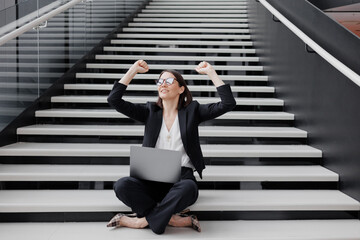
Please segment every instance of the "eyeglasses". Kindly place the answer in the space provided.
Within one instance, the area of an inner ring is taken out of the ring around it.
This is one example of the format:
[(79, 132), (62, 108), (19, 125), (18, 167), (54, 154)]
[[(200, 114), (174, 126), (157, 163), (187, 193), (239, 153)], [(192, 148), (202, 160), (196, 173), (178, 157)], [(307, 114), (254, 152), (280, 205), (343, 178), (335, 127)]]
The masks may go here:
[(158, 86), (161, 86), (164, 82), (165, 80), (166, 85), (170, 85), (174, 83), (174, 80), (177, 80), (174, 78), (170, 78), (162, 79), (164, 78), (160, 78), (156, 81), (155, 81)]

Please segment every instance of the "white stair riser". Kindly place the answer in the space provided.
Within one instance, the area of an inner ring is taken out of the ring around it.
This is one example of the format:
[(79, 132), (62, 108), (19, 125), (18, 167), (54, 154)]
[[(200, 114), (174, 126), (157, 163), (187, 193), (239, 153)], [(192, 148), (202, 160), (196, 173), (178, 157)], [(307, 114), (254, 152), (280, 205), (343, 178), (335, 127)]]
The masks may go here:
[[(67, 126), (59, 125), (37, 125), (33, 126), (23, 127), (17, 129), (17, 135), (63, 135), (98, 136), (143, 136), (144, 132), (144, 126), (130, 125), (111, 126), (101, 125), (65, 125)], [(295, 128), (269, 127), (209, 127), (199, 126), (199, 133), (200, 137), (263, 137), (278, 138), (276, 137), (285, 138), (307, 138), (307, 132)]]
[[(190, 207), (192, 211), (327, 211), (359, 211), (359, 203), (336, 190), (275, 190), (259, 191), (251, 190), (233, 191), (225, 190), (200, 190), (199, 197), (196, 203)], [(80, 190), (66, 191), (62, 190), (30, 191), (24, 191), (13, 190), (13, 191), (0, 191), (0, 212), (4, 213), (15, 212), (109, 212), (128, 211), (131, 210), (118, 200), (112, 190)], [(24, 194), (29, 197), (23, 199)]]
[[(259, 62), (259, 58), (257, 57), (218, 57), (196, 56), (172, 56), (170, 59), (169, 56), (153, 55), (154, 56), (148, 55), (97, 55), (95, 56), (96, 60), (133, 60), (135, 61), (139, 59), (142, 59), (146, 61), (168, 61), (166, 62), (173, 61), (206, 61), (210, 62), (217, 61), (240, 62)], [(246, 76), (249, 80), (252, 76)]]
[[(13, 144), (0, 148), (0, 156), (39, 156), (80, 157), (129, 157), (130, 153), (130, 144), (80, 144), (50, 143), (46, 144), (42, 143), (21, 143)], [(322, 158), (322, 153), (321, 151), (306, 145), (222, 145), (212, 144), (210, 145), (201, 145), (204, 157), (235, 158), (239, 158), (243, 157), (248, 158), (259, 158), (263, 157), (278, 158)], [(141, 146), (137, 144), (131, 144), (135, 146)]]
[(182, 41), (174, 40), (170, 41), (166, 40), (111, 40), (111, 44), (144, 44), (149, 45), (147, 44), (162, 45), (170, 45), (168, 46), (178, 45), (207, 46), (211, 45), (216, 46), (253, 46), (253, 42), (249, 41), (240, 41), (236, 42), (230, 41), (224, 42), (226, 41)]
[[(38, 117), (63, 118), (114, 118), (118, 119), (125, 118), (129, 118), (114, 110), (107, 110), (103, 111), (99, 110), (77, 109), (71, 110), (73, 109), (51, 109), (49, 110), (40, 110), (35, 112), (35, 116)], [(233, 112), (227, 113), (217, 118), (217, 119), (230, 120), (268, 120), (291, 121), (295, 119), (294, 114), (287, 113), (281, 112), (245, 112)]]
[(205, 23), (206, 22), (213, 22), (217, 23), (221, 22), (224, 23), (248, 23), (248, 21), (247, 19), (243, 19), (219, 18), (205, 18), (207, 19), (201, 18), (185, 18), (181, 19), (177, 18), (144, 18), (138, 18), (140, 17), (132, 19), (135, 22), (167, 22), (165, 23), (172, 22), (201, 22)]
[(206, 48), (208, 49), (198, 48), (151, 48), (131, 47), (104, 47), (104, 52), (109, 51), (124, 52), (156, 52), (154, 53), (163, 52), (170, 52), (181, 53), (185, 52), (192, 53), (232, 53), (253, 54), (257, 53), (255, 49), (214, 49)]
[(125, 27), (124, 29), (123, 27), (123, 32), (148, 32), (155, 33), (160, 32), (189, 33), (200, 33), (198, 32), (207, 33), (249, 33), (249, 29), (222, 29), (194, 28), (131, 28)]
[[(263, 67), (261, 66), (226, 66), (216, 65), (218, 66), (214, 66), (214, 69), (218, 71), (263, 71)], [(194, 65), (156, 65), (148, 64), (150, 70), (151, 69), (155, 69), (160, 70), (167, 69), (188, 70), (193, 70), (198, 66)], [(132, 66), (129, 64), (86, 64), (87, 69), (88, 68), (103, 69), (123, 69), (127, 70)]]
[[(250, 182), (255, 181), (273, 181), (290, 182), (294, 181), (307, 182), (336, 182), (340, 179), (337, 174), (319, 166), (207, 166), (202, 179), (196, 174), (195, 175), (198, 181), (217, 181), (221, 182), (234, 181)], [(116, 181), (120, 178), (129, 176), (129, 166), (121, 165), (68, 165), (20, 165), (0, 165), (0, 181)]]
[[(265, 76), (264, 76), (242, 75), (219, 75), (222, 80), (225, 81), (267, 81), (269, 77)], [(120, 74), (98, 73), (77, 73), (75, 78), (86, 78), (107, 79), (116, 79), (120, 80), (124, 75), (125, 74)], [(209, 77), (204, 75), (198, 75), (200, 74), (196, 75), (182, 75), (185, 81), (186, 80), (197, 80), (210, 81)], [(141, 75), (137, 75), (133, 78), (136, 79), (148, 79), (154, 81), (154, 80), (159, 78), (159, 75), (155, 74), (143, 74)]]
[(137, 34), (131, 33), (122, 33), (117, 35), (118, 38), (134, 38), (138, 39), (145, 38), (149, 38), (153, 40), (156, 39), (208, 39), (235, 39), (239, 40), (243, 39), (247, 40), (251, 39), (251, 35), (237, 35), (231, 34), (227, 35), (219, 34), (171, 34), (159, 34), (155, 33), (151, 34), (145, 33), (135, 33)]
[[(65, 84), (64, 87), (65, 90), (103, 90), (110, 91), (114, 85), (108, 84)], [(274, 93), (275, 89), (272, 87), (256, 87), (258, 86), (250, 87), (232, 86), (231, 88), (233, 93), (237, 92), (258, 93)], [(158, 89), (157, 85), (149, 84), (144, 85), (138, 84), (132, 84), (127, 87), (127, 91), (157, 91)], [(192, 92), (217, 92), (215, 86), (208, 86), (204, 85), (200, 86), (196, 85), (188, 85), (189, 90)], [(37, 83), (33, 85), (36, 86), (37, 88)], [(166, 69), (171, 69), (170, 67)], [(17, 84), (14, 86), (18, 86)]]
[[(107, 103), (107, 96), (56, 96), (51, 98), (51, 102), (54, 103)], [(236, 105), (249, 106), (284, 106), (284, 101), (279, 99), (263, 98), (235, 98)], [(133, 103), (142, 103), (144, 104), (149, 101), (152, 102), (156, 102), (159, 97), (150, 96), (145, 97), (126, 97), (122, 98), (126, 101), (129, 101)], [(220, 98), (196, 98), (192, 98), (202, 104), (214, 103), (220, 101)]]

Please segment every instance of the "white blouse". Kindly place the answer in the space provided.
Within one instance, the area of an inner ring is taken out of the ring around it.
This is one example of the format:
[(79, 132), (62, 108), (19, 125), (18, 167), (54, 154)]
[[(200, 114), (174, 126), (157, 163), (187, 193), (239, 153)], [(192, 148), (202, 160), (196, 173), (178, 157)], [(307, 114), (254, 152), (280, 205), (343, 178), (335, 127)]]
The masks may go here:
[(185, 151), (181, 137), (179, 120), (177, 115), (169, 132), (166, 126), (165, 121), (163, 118), (161, 129), (156, 143), (155, 148), (171, 150), (180, 151), (182, 154), (181, 166), (190, 168), (195, 169), (188, 156)]

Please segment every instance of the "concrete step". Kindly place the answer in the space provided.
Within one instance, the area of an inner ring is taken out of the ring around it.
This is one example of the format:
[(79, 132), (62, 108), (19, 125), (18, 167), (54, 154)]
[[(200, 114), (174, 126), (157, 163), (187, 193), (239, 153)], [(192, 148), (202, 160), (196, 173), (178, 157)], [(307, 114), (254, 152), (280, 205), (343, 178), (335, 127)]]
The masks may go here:
[(194, 54), (203, 53), (230, 53), (234, 54), (238, 53), (243, 54), (255, 54), (257, 50), (253, 49), (235, 49), (203, 48), (199, 48), (167, 47), (110, 47), (106, 46), (102, 49), (106, 52), (106, 51), (119, 52), (153, 52), (157, 53), (161, 52), (190, 53), (196, 53)]
[[(215, 70), (222, 71), (263, 71), (263, 66), (248, 66), (236, 65), (232, 66), (220, 65), (215, 65), (217, 66), (213, 66)], [(149, 68), (152, 69), (160, 70), (167, 69), (188, 70), (193, 70), (198, 66), (189, 64), (187, 65), (179, 65), (175, 64), (171, 65), (167, 64), (148, 64)], [(131, 66), (131, 64), (102, 64), (90, 63), (85, 65), (87, 66), (85, 67), (92, 69), (129, 69)]]
[(174, 56), (168, 57), (170, 56), (152, 55), (96, 55), (95, 58), (97, 60), (135, 60), (142, 59), (146, 61), (165, 61), (169, 62), (174, 61), (205, 61), (212, 62), (217, 61), (238, 62), (259, 62), (259, 57), (235, 57), (229, 56), (229, 57), (197, 56)]
[(128, 26), (131, 27), (201, 27), (220, 28), (248, 28), (249, 26), (248, 24), (230, 23), (232, 24), (226, 23), (129, 23)]
[[(130, 146), (141, 146), (138, 144), (122, 144), (74, 143), (43, 143), (20, 142), (8, 145), (7, 145), (0, 148), (0, 156), (45, 156), (68, 157), (129, 157), (130, 151)], [(239, 158), (243, 157), (254, 158), (264, 157), (277, 158), (322, 158), (322, 151), (306, 145), (257, 145), (253, 144), (247, 145), (233, 144), (235, 145), (211, 144), (201, 146), (204, 157)]]
[[(158, 3), (189, 3), (194, 2), (191, 0), (153, 0), (154, 4), (155, 2)], [(225, 2), (242, 3), (246, 3), (247, 5), (247, 1), (245, 0), (225, 0)], [(206, 3), (210, 2), (211, 3), (215, 2), (215, 3), (220, 1), (218, 0), (198, 0), (197, 3)]]
[(161, 34), (153, 33), (149, 34), (145, 33), (120, 33), (116, 36), (121, 39), (126, 38), (132, 38), (137, 39), (148, 38), (152, 40), (159, 39), (222, 39), (222, 40), (226, 39), (226, 40), (230, 39), (239, 40), (243, 39), (247, 40), (251, 39), (251, 36), (247, 34), (246, 35), (242, 34), (234, 35), (236, 34)]
[(165, 23), (174, 22), (190, 22), (192, 23), (197, 22), (206, 23), (210, 22), (219, 23), (219, 22), (224, 23), (248, 23), (248, 20), (246, 19), (242, 19), (222, 18), (177, 18), (173, 17), (175, 18), (168, 17), (170, 18), (153, 18), (145, 17), (141, 18), (137, 17), (133, 19), (133, 22), (167, 22)]
[(167, 45), (174, 46), (182, 45), (199, 46), (253, 46), (253, 42), (249, 41), (235, 41), (237, 42), (231, 41), (190, 41), (182, 40), (184, 41), (178, 40), (111, 40), (111, 44), (128, 44), (135, 45), (133, 44), (142, 45), (164, 45), (169, 46)]
[[(35, 117), (58, 118), (105, 118), (103, 119), (112, 118), (129, 118), (115, 110), (109, 109), (64, 109), (52, 108), (54, 109), (39, 110), (35, 112)], [(245, 111), (237, 112), (232, 111), (225, 114), (216, 119), (239, 120), (268, 120), (272, 121), (274, 120), (287, 121), (291, 121), (295, 119), (294, 114), (283, 112), (273, 112), (269, 111), (263, 112), (249, 112)]]
[[(54, 103), (103, 103), (107, 104), (107, 96), (89, 95), (65, 95), (63, 96), (55, 96), (51, 97), (51, 102)], [(241, 106), (284, 106), (284, 101), (280, 99), (270, 98), (252, 98), (235, 98), (236, 105)], [(133, 103), (137, 103), (156, 102), (158, 98), (157, 96), (126, 96), (123, 98), (125, 101), (129, 101)], [(210, 97), (194, 97), (193, 100), (197, 101), (201, 104), (215, 103), (220, 101), (220, 98)]]
[[(251, 75), (219, 75), (220, 78), (224, 81), (266, 81), (268, 80), (268, 76), (264, 76), (260, 75), (261, 76)], [(76, 78), (80, 79), (84, 78), (97, 79), (116, 79), (118, 80), (122, 78), (124, 74), (100, 73), (77, 73)], [(183, 76), (184, 80), (195, 80), (210, 81), (209, 77), (205, 75), (195, 74), (185, 74), (181, 76)], [(146, 79), (154, 81), (156, 79), (158, 79), (159, 75), (157, 74), (138, 74), (134, 77), (135, 81), (137, 79)], [(170, 58), (174, 59), (174, 56)], [(136, 56), (134, 57), (138, 57), (140, 56)], [(167, 58), (169, 58), (168, 55)], [(197, 57), (200, 58), (202, 57)], [(141, 58), (136, 58), (139, 59)], [(148, 59), (143, 59), (146, 60)]]
[(153, 17), (160, 18), (186, 18), (200, 18), (198, 17), (205, 18), (223, 18), (244, 19), (246, 18), (247, 20), (248, 15), (246, 14), (237, 13), (235, 14), (227, 13), (229, 14), (210, 14), (200, 13), (202, 14), (196, 13), (198, 14), (192, 13), (179, 13), (175, 12), (173, 13), (141, 13), (137, 14), (137, 17), (143, 17), (148, 18), (150, 17), (155, 18)]
[[(321, 166), (313, 165), (315, 166), (224, 166), (208, 165), (204, 171), (202, 180), (196, 173), (195, 176), (198, 181), (213, 181), (222, 182), (239, 181), (248, 182), (257, 181), (294, 182), (298, 181), (303, 182), (339, 182), (339, 175)], [(129, 176), (130, 169), (128, 165), (64, 165), (26, 164), (18, 164), (14, 165), (8, 164), (0, 164), (0, 181), (116, 181), (122, 177)]]
[(205, 6), (203, 5), (151, 5), (151, 4), (146, 6), (145, 9), (177, 9), (175, 10), (186, 9), (196, 10), (201, 9), (199, 10), (208, 9), (218, 9), (216, 10), (223, 9), (242, 10), (246, 10), (247, 8), (247, 6), (241, 5), (233, 5), (218, 3), (220, 4), (214, 5), (210, 5), (206, 4)]
[[(19, 128), (17, 130), (17, 135), (60, 135), (83, 136), (143, 136), (144, 132), (144, 126), (140, 125), (67, 125), (45, 124), (40, 124), (38, 125), (32, 125)], [(293, 127), (244, 127), (222, 126), (199, 126), (199, 133), (200, 137), (257, 137), (280, 138), (307, 138), (307, 132)]]
[[(154, 2), (150, 2), (148, 6), (202, 6), (204, 5), (203, 2), (199, 1), (195, 2), (186, 1), (182, 2), (179, 1), (175, 2), (162, 2), (152, 1)], [(207, 7), (208, 6), (214, 6), (212, 5), (219, 6), (246, 6), (247, 4), (246, 2), (242, 2), (238, 1), (239, 2), (233, 1), (210, 1), (206, 2)]]
[(247, 12), (247, 10), (220, 10), (216, 9), (204, 10), (200, 9), (192, 10), (185, 9), (180, 11), (176, 9), (172, 10), (164, 9), (165, 10), (151, 9), (144, 9), (140, 12), (145, 13), (180, 13), (178, 12), (185, 13), (189, 13), (204, 14), (202, 13), (210, 14), (210, 13), (215, 15), (216, 14), (246, 14)]
[[(65, 84), (64, 87), (65, 90), (103, 90), (110, 91), (114, 85), (111, 84)], [(275, 93), (275, 87), (259, 86), (230, 86), (233, 93), (239, 92), (254, 93)], [(126, 90), (129, 91), (157, 91), (157, 86), (153, 84), (130, 84)], [(215, 86), (201, 85), (189, 85), (188, 87), (191, 92), (215, 92), (217, 91)], [(87, 66), (92, 65), (90, 66), (96, 68), (97, 64), (88, 64)], [(153, 67), (152, 68), (150, 64), (150, 69), (157, 69)], [(164, 69), (173, 69), (171, 68), (161, 68)]]
[[(336, 190), (200, 190), (198, 199), (196, 203), (189, 208), (193, 211), (359, 211), (360, 207), (359, 202)], [(117, 199), (113, 190), (2, 190), (0, 193), (0, 213), (20, 213), (30, 212), (34, 213), (57, 212), (107, 212), (130, 211), (130, 209)]]
[(113, 230), (105, 227), (108, 222), (85, 222), (29, 223), (0, 223), (0, 232), (4, 239), (25, 239), (29, 240), (50, 239), (58, 240), (62, 239), (93, 240), (102, 239), (102, 240), (125, 239), (149, 240), (162, 239), (182, 240), (185, 239), (231, 240), (235, 239), (240, 240), (307, 240), (354, 240), (360, 238), (360, 220), (259, 220), (250, 220), (246, 221), (242, 220), (230, 221), (204, 221), (200, 220), (202, 231), (200, 234), (191, 228), (185, 228), (167, 227), (164, 235), (160, 236), (155, 235), (150, 229), (137, 229), (121, 228)]
[(224, 28), (226, 29), (204, 28), (154, 28), (156, 27), (152, 28), (151, 27), (147, 28), (135, 28), (124, 27), (122, 32), (138, 32), (136, 33), (145, 32), (158, 33), (165, 32), (186, 33), (237, 33), (250, 33), (249, 29), (237, 29), (239, 28), (232, 29)]

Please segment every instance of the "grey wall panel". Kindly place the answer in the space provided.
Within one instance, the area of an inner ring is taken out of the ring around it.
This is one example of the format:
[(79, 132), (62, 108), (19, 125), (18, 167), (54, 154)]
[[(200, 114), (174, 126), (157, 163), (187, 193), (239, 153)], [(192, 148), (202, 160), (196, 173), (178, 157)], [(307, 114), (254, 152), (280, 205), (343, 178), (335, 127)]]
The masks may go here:
[(360, 87), (355, 84), (315, 53), (308, 53), (305, 49), (305, 44), (281, 23), (272, 21), (272, 15), (258, 2), (254, 0), (249, 0), (249, 14), (253, 39), (262, 63), (265, 67), (265, 74), (270, 75), (270, 83), (276, 87), (277, 97), (285, 100), (285, 110), (296, 115), (295, 126), (309, 132), (309, 144), (323, 151), (323, 165), (340, 174), (340, 189), (351, 196), (360, 201), (360, 106)]
[(360, 0), (308, 0), (309, 2), (313, 4), (320, 9), (323, 10), (336, 7), (347, 5), (351, 4), (360, 3)]

